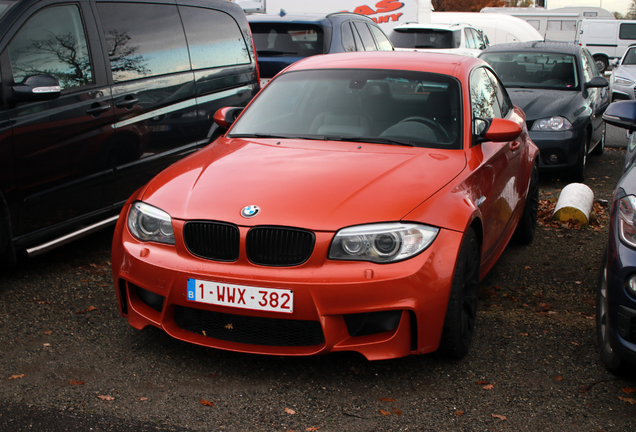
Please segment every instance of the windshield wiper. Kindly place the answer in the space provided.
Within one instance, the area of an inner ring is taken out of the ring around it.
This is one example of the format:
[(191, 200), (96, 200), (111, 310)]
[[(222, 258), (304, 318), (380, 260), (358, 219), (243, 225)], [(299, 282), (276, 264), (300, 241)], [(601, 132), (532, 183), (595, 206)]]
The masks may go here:
[(325, 140), (340, 141), (363, 142), (371, 143), (399, 145), (404, 146), (414, 147), (416, 146), (413, 142), (409, 141), (399, 140), (386, 138), (364, 137), (338, 136), (325, 136)]

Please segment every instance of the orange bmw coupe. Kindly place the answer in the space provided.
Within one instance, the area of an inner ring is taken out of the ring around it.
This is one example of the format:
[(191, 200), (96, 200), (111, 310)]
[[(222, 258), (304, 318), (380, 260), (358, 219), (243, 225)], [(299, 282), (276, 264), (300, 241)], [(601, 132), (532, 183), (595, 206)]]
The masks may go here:
[(536, 225), (538, 202), (537, 148), (528, 137), (524, 113), (513, 105), (495, 72), (483, 60), (462, 56), (405, 52), (365, 52), (316, 56), (297, 62), (280, 73), (244, 108), (221, 108), (214, 120), (228, 132), (210, 145), (166, 169), (130, 198), (118, 219), (112, 253), (114, 283), (121, 314), (137, 329), (155, 325), (174, 338), (208, 347), (247, 353), (299, 356), (354, 350), (372, 361), (441, 350), (450, 358), (461, 358), (468, 352), (475, 327), (479, 284), (514, 236), (520, 242), (531, 242)]

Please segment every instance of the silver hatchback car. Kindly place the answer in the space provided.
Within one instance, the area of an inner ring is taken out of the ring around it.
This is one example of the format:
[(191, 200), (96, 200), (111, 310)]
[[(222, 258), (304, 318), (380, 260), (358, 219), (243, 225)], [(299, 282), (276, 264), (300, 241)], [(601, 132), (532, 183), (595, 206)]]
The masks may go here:
[(625, 53), (622, 58), (617, 64), (611, 75), (610, 80), (611, 101), (624, 100), (636, 100), (636, 44), (630, 46)]

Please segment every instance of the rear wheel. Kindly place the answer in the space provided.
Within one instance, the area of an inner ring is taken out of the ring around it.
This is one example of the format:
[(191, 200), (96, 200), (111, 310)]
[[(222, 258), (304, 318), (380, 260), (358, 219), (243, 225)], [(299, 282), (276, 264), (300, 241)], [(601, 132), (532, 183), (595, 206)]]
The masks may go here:
[(465, 356), (469, 349), (474, 331), (477, 311), (477, 300), (479, 284), (480, 250), (476, 235), (471, 227), (466, 232), (463, 239), (455, 269), (452, 284), (440, 345), (440, 352), (448, 358), (459, 359)]
[(539, 195), (538, 169), (536, 163), (532, 170), (528, 192), (522, 215), (514, 234), (514, 241), (521, 244), (528, 244), (532, 242), (535, 233), (538, 215)]
[(610, 342), (609, 305), (607, 294), (607, 251), (603, 256), (602, 262), (600, 267), (597, 287), (596, 306), (597, 339), (600, 356), (603, 363), (608, 370), (613, 373), (619, 375), (625, 372), (626, 366), (625, 362), (619, 358), (612, 348)]
[(608, 68), (609, 67), (609, 63), (607, 58), (603, 56), (594, 56), (595, 63), (598, 70), (601, 74), (605, 72)]

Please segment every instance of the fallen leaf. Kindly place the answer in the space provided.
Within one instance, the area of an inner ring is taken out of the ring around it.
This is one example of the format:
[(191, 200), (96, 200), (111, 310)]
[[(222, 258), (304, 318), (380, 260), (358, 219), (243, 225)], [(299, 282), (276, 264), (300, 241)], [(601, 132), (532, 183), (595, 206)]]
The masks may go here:
[(150, 400), (146, 397), (140, 397), (139, 400), (142, 401), (147, 401)]
[(84, 383), (86, 382), (82, 381), (69, 380), (69, 384), (72, 385), (81, 385), (86, 384)]
[(382, 402), (395, 402), (395, 400), (394, 399), (382, 397), (378, 399)]
[(17, 375), (13, 375), (8, 378), (9, 379), (19, 379), (24, 377), (26, 375), (24, 374), (21, 374)]
[(532, 268), (529, 266), (525, 266), (524, 268), (525, 270), (529, 270)]
[(491, 417), (499, 419), (503, 421), (507, 420), (507, 417), (503, 415), (501, 415), (491, 414)]
[(115, 400), (114, 399), (114, 397), (107, 395), (98, 395), (97, 397), (102, 400), (109, 401)]
[(564, 380), (562, 376), (558, 375), (554, 377), (554, 380), (558, 381), (562, 381)]
[(297, 413), (293, 410), (289, 408), (285, 408), (285, 412), (288, 414), (293, 415)]
[(379, 410), (382, 415), (387, 416), (391, 415), (391, 413), (386, 411), (380, 410)]
[(636, 390), (632, 388), (623, 388), (622, 391), (627, 394), (636, 392)]
[(460, 410), (458, 410), (454, 413), (458, 416), (462, 416), (464, 415), (464, 411)]
[(97, 307), (93, 306), (91, 306), (85, 311), (88, 312), (94, 311), (98, 310)]
[(477, 384), (480, 385), (485, 385), (490, 383), (487, 381), (477, 381)]
[(581, 345), (575, 342), (570, 342), (571, 344), (576, 346), (580, 346)]
[(490, 390), (494, 389), (494, 385), (490, 384), (485, 386), (482, 388), (485, 390)]
[(308, 427), (310, 428), (306, 428), (306, 431), (310, 432), (314, 432), (320, 429), (320, 427)]
[(393, 408), (392, 411), (392, 413), (399, 416), (402, 415), (402, 411), (401, 410), (397, 408)]
[(52, 333), (52, 331), (45, 331), (44, 334), (47, 335), (51, 335)]
[(44, 343), (43, 346), (45, 347), (49, 347), (52, 345), (49, 343)]
[(526, 333), (519, 333), (518, 336), (527, 336), (530, 334)]
[(636, 399), (631, 398), (627, 398), (619, 396), (618, 397), (619, 399), (625, 402), (629, 403), (633, 405), (636, 405)]
[(202, 405), (207, 406), (214, 406), (213, 402), (202, 399), (201, 398), (200, 402)]

